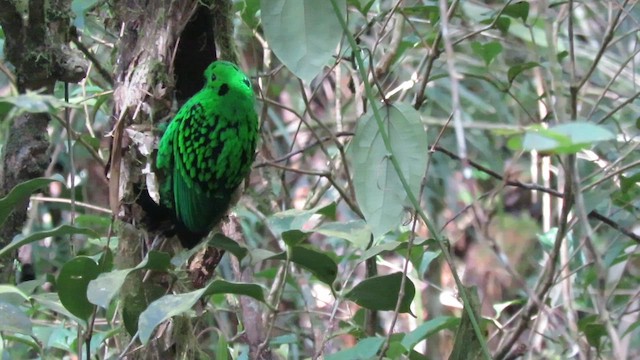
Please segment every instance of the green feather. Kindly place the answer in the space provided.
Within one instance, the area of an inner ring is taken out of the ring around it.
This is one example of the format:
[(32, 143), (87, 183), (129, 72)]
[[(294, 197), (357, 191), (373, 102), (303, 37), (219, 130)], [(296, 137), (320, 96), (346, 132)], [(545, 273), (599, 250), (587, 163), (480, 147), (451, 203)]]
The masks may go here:
[(250, 171), (253, 160), (259, 133), (254, 94), (249, 79), (235, 64), (222, 61), (215, 61), (205, 71), (205, 86), (181, 107), (160, 140), (156, 162), (156, 166), (161, 176), (160, 187), (161, 204), (174, 211), (177, 220), (190, 231), (196, 233), (205, 233), (218, 223), (228, 210), (233, 193), (243, 181)]

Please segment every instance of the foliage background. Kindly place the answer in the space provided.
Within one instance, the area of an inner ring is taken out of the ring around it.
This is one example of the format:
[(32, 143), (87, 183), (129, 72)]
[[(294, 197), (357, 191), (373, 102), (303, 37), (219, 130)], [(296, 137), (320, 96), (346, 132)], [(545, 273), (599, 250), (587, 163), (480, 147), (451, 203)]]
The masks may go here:
[[(228, 252), (205, 289), (193, 290), (184, 266), (189, 255), (165, 245), (149, 253), (138, 266), (113, 266), (113, 255), (128, 228), (112, 222), (108, 182), (104, 175), (114, 123), (113, 79), (120, 37), (113, 9), (106, 1), (71, 1), (78, 38), (73, 44), (92, 60), (86, 79), (69, 87), (69, 104), (64, 104), (64, 85), (58, 81), (51, 95), (17, 92), (14, 65), (0, 60), (0, 116), (4, 119), (1, 135), (6, 138), (9, 124), (22, 113), (50, 113), (51, 164), (45, 175), (56, 179), (29, 181), (1, 202), (0, 217), (3, 221), (19, 199), (30, 196), (29, 218), (21, 234), (0, 251), (4, 260), (21, 244), (20, 262), (2, 262), (17, 271), (15, 278), (0, 286), (1, 350), (5, 358), (83, 357), (112, 358), (122, 355), (145, 358), (145, 349), (166, 340), (168, 354), (220, 359), (256, 356), (283, 358), (506, 358), (521, 355), (530, 358), (633, 358), (639, 356), (637, 263), (638, 167), (638, 11), (636, 1), (434, 1), (358, 0), (340, 1), (234, 0), (231, 12), (239, 63), (255, 81), (263, 139), (246, 192), (235, 210), (241, 235), (211, 240)], [(152, 274), (168, 274), (145, 299), (142, 315), (128, 320), (125, 278)], [(133, 124), (125, 129), (131, 147), (151, 159), (156, 132)], [(139, 224), (136, 235), (151, 245), (154, 241)], [(32, 271), (34, 280), (17, 281)], [(344, 14), (346, 33), (336, 13)]]

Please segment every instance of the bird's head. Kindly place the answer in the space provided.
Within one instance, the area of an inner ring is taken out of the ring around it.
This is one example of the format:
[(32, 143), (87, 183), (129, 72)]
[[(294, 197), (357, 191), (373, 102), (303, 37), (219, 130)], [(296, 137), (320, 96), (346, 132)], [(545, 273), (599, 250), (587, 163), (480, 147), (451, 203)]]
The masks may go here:
[(240, 70), (238, 66), (230, 62), (224, 61), (215, 61), (207, 67), (204, 74), (206, 84), (205, 86), (210, 89), (215, 91), (219, 96), (223, 97), (229, 94), (233, 94), (237, 95), (241, 94), (253, 97), (253, 90), (249, 78)]

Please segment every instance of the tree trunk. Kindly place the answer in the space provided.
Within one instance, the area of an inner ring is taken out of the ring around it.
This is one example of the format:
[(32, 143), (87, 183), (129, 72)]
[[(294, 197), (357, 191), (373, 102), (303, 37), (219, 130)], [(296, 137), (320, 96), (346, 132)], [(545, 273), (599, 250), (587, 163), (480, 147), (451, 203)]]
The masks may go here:
[[(118, 219), (122, 221), (118, 227), (119, 243), (117, 268), (132, 268), (141, 261), (143, 232), (131, 224), (139, 224), (143, 215), (135, 203), (135, 195), (132, 190), (132, 184), (141, 184), (145, 182), (142, 169), (152, 161), (150, 149), (129, 139), (125, 130), (146, 128), (150, 133), (155, 122), (167, 118), (170, 113), (174, 90), (174, 71), (173, 64), (179, 37), (199, 4), (197, 0), (128, 0), (114, 2), (114, 10), (121, 37), (118, 48), (116, 73), (114, 79), (114, 119), (112, 148), (110, 162), (110, 205)], [(138, 317), (148, 304), (164, 293), (155, 278), (142, 282), (143, 273), (135, 272), (129, 275), (121, 291), (124, 324), (131, 334), (136, 331)], [(189, 349), (179, 345), (179, 335), (167, 330), (155, 338), (141, 351), (133, 351), (126, 355), (126, 359), (153, 359), (194, 358)], [(185, 319), (176, 319), (171, 328), (174, 332), (185, 329)], [(122, 342), (126, 344), (131, 339), (124, 335)]]

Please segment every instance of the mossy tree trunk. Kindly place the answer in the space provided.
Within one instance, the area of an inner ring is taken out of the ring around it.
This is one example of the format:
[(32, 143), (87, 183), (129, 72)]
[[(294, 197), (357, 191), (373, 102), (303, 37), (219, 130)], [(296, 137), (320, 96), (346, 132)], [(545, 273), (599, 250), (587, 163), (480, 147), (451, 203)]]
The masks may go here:
[[(139, 226), (144, 215), (143, 210), (136, 205), (132, 184), (146, 184), (142, 169), (153, 160), (148, 148), (129, 139), (126, 130), (147, 131), (150, 135), (156, 122), (169, 120), (175, 87), (175, 73), (174, 64), (180, 35), (200, 4), (198, 0), (128, 0), (113, 2), (117, 28), (115, 32), (121, 33), (114, 77), (114, 119), (112, 147), (110, 162), (110, 205), (119, 220), (118, 230), (119, 246), (116, 266), (121, 269), (134, 267), (141, 261), (143, 241), (152, 242), (144, 237), (148, 234)], [(143, 281), (140, 271), (129, 275), (121, 293), (121, 303), (123, 307), (123, 319), (130, 334), (137, 330), (137, 318), (150, 302), (163, 295), (166, 290), (163, 278), (156, 277)], [(197, 358), (184, 338), (191, 324), (184, 319), (176, 319), (173, 326), (163, 327), (143, 350), (132, 351), (126, 355), (126, 359), (152, 359)], [(126, 344), (131, 338), (123, 334), (122, 343)]]
[[(7, 60), (15, 67), (16, 85), (21, 94), (29, 90), (40, 90), (47, 94), (52, 94), (56, 81), (77, 82), (83, 79), (87, 71), (88, 63), (79, 52), (74, 51), (68, 46), (71, 11), (71, 0), (29, 0), (26, 14), (20, 13), (17, 0), (0, 0), (0, 23), (5, 34), (5, 52)], [(47, 132), (50, 117), (49, 113), (26, 113), (12, 119), (3, 152), (1, 171), (0, 195), (4, 196), (17, 184), (33, 178), (43, 176), (50, 162), (49, 143)], [(13, 212), (0, 231), (0, 248), (7, 244), (21, 230), (27, 215), (27, 201), (15, 207)], [(3, 258), (0, 264), (0, 282), (10, 282), (11, 272), (11, 258)]]

